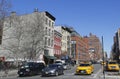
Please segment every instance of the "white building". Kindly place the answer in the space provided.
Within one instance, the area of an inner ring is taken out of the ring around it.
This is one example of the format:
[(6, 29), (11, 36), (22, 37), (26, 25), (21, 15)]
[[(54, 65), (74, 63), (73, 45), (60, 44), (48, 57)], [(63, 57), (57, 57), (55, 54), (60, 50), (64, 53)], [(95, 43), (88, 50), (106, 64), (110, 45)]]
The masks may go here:
[(44, 11), (46, 12), (38, 12), (38, 11), (36, 8), (35, 11), (33, 13), (29, 14), (22, 15), (18, 16), (15, 12), (13, 12), (10, 14), (12, 15), (7, 18), (6, 19), (4, 23), (3, 30), (2, 43), (0, 49), (0, 56), (4, 56), (7, 59), (11, 58), (18, 59), (29, 59), (31, 57), (30, 59), (36, 60), (43, 60), (45, 55), (48, 58), (53, 59), (54, 57), (53, 51), (54, 31), (55, 17), (50, 14), (51, 13)]

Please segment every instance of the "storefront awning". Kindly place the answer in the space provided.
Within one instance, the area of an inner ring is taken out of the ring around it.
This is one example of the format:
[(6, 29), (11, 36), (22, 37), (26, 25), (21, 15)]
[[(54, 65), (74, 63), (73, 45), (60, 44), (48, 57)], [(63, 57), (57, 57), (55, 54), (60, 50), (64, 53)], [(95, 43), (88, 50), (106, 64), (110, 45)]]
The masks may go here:
[(45, 56), (49, 59), (56, 59), (56, 57), (52, 56)]

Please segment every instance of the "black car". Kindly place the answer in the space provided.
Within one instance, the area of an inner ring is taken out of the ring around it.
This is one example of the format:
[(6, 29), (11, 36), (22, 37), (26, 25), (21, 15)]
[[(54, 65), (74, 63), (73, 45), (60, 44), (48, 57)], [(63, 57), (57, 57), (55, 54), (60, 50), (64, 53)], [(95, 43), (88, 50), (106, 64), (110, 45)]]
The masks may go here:
[(45, 64), (43, 63), (29, 62), (26, 63), (20, 67), (20, 69), (18, 71), (18, 75), (21, 76), (29, 76), (33, 75), (40, 74), (43, 68), (45, 68)]
[(64, 70), (62, 65), (58, 64), (50, 64), (49, 66), (43, 69), (42, 68), (42, 72), (41, 76), (57, 76), (63, 74), (64, 74)]

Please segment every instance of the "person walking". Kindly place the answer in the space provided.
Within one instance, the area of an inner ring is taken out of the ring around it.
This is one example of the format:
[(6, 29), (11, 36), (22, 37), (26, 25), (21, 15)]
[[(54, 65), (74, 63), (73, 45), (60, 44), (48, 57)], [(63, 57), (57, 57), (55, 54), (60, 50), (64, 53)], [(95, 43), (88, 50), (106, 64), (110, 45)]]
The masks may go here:
[(4, 62), (4, 74), (6, 75), (3, 75), (7, 77), (8, 75), (8, 63), (6, 62)]

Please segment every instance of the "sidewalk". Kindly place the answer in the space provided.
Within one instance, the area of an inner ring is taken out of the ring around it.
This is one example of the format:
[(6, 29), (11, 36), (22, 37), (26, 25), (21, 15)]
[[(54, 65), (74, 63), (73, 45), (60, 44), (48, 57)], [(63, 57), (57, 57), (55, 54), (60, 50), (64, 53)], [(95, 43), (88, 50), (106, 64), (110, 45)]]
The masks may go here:
[(0, 71), (0, 77), (8, 77), (13, 76), (17, 76), (17, 71), (19, 70), (15, 69), (17, 70), (8, 70), (8, 74), (5, 74), (5, 71)]

